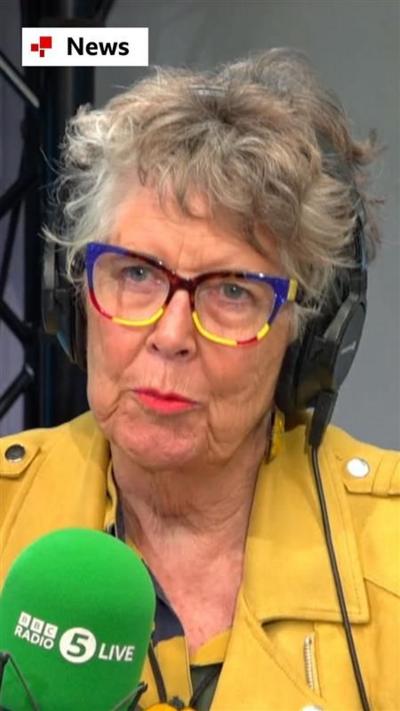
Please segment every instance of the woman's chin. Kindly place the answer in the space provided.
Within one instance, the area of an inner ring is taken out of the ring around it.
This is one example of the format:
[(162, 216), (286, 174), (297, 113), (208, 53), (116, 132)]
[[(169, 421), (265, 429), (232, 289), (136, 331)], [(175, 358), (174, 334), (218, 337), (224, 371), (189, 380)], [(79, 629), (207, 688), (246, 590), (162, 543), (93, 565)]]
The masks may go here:
[(126, 456), (138, 465), (151, 469), (162, 468), (174, 468), (181, 467), (193, 460), (201, 449), (199, 430), (187, 427), (172, 427), (162, 423), (143, 424), (139, 422), (131, 423), (121, 422), (113, 429), (111, 440), (116, 447)]

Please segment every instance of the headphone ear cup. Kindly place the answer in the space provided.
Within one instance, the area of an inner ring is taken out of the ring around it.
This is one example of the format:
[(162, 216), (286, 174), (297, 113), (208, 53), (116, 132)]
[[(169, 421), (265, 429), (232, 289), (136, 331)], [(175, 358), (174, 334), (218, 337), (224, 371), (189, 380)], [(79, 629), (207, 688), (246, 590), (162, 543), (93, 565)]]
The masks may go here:
[(58, 329), (56, 335), (63, 349), (72, 363), (77, 365), (81, 370), (86, 371), (86, 317), (82, 301), (81, 296), (76, 290), (75, 286), (68, 281), (65, 276), (60, 275), (63, 285), (59, 292), (58, 313)]
[(287, 416), (291, 416), (298, 410), (297, 403), (297, 377), (298, 365), (302, 359), (301, 353), (303, 346), (301, 340), (297, 339), (291, 343), (286, 351), (281, 368), (275, 395), (275, 401), (278, 408)]
[(64, 259), (65, 255), (64, 251), (58, 250), (55, 244), (49, 243), (45, 247), (42, 275), (42, 320), (45, 331), (51, 335), (55, 335), (71, 362), (78, 365), (82, 370), (86, 370), (86, 317), (82, 301), (73, 284), (67, 279)]
[(56, 301), (56, 288), (58, 285), (58, 278), (56, 264), (55, 244), (47, 243), (46, 242), (43, 255), (43, 263), (41, 285), (41, 307), (42, 321), (45, 332), (51, 335), (56, 335), (58, 328), (58, 309)]
[(337, 394), (350, 369), (359, 345), (366, 314), (366, 299), (363, 293), (360, 298), (350, 293), (335, 314), (327, 314), (317, 315), (308, 322), (302, 339), (296, 341), (289, 346), (283, 362), (276, 391), (276, 404), (288, 417), (297, 411), (315, 407), (320, 392), (329, 392)]
[(81, 296), (75, 295), (74, 297), (73, 338), (71, 341), (71, 359), (82, 371), (86, 372), (87, 366), (87, 322), (84, 304), (83, 304)]
[(321, 356), (323, 345), (321, 339), (326, 328), (327, 320), (327, 313), (316, 315), (310, 318), (306, 324), (302, 337), (295, 340), (287, 350), (282, 364), (276, 392), (276, 403), (279, 409), (287, 416), (292, 416), (297, 412), (313, 406), (314, 399), (322, 387), (319, 370), (318, 362)]

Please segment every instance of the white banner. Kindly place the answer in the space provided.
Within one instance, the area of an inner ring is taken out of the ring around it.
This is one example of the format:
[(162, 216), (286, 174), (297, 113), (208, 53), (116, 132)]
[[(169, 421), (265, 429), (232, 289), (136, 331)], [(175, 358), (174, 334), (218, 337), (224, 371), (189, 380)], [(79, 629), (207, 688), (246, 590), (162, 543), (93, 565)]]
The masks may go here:
[(111, 27), (101, 28), (92, 27), (52, 28), (44, 28), (22, 27), (22, 66), (148, 66), (148, 28)]

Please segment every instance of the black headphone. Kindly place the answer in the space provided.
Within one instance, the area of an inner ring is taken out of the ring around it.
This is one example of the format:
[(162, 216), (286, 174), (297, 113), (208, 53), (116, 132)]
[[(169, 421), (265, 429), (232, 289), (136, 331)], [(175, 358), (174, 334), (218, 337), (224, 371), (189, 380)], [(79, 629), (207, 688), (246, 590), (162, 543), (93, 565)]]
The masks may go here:
[(303, 336), (289, 346), (283, 362), (277, 392), (277, 404), (287, 414), (315, 406), (318, 395), (321, 391), (337, 392), (348, 374), (358, 348), (366, 315), (367, 272), (364, 239), (364, 227), (358, 216), (353, 238), (356, 257), (356, 266), (349, 270), (338, 270), (332, 291), (320, 313), (311, 317), (307, 323)]
[(59, 247), (54, 243), (46, 242), (43, 257), (42, 284), (42, 320), (45, 332), (56, 337), (71, 362), (79, 367), (82, 371), (86, 371), (86, 317), (81, 298), (76, 288), (67, 277), (66, 258), (66, 251), (64, 247)]
[[(319, 441), (330, 418), (339, 390), (349, 371), (358, 348), (366, 315), (367, 299), (367, 271), (366, 240), (364, 230), (366, 221), (364, 203), (355, 186), (353, 177), (348, 166), (342, 163), (328, 141), (319, 137), (319, 144), (330, 167), (328, 171), (332, 176), (344, 180), (352, 189), (355, 224), (353, 235), (353, 257), (354, 267), (350, 269), (338, 269), (332, 289), (320, 312), (308, 320), (302, 337), (290, 345), (284, 358), (276, 392), (276, 405), (288, 416), (311, 407), (320, 414)], [(66, 250), (48, 242), (44, 252), (42, 288), (42, 313), (44, 327), (47, 333), (55, 335), (71, 361), (86, 371), (86, 320), (83, 305), (75, 287), (71, 284), (66, 275)]]
[(308, 320), (303, 335), (290, 345), (283, 360), (275, 396), (276, 403), (280, 410), (290, 416), (301, 410), (313, 408), (314, 412), (308, 435), (308, 443), (318, 447), (332, 415), (340, 388), (350, 369), (359, 346), (366, 316), (367, 304), (367, 252), (365, 230), (367, 215), (365, 203), (357, 188), (351, 167), (338, 154), (327, 137), (317, 132), (317, 140), (323, 156), (324, 169), (330, 176), (349, 185), (354, 221), (352, 240), (348, 253), (352, 268), (337, 268), (331, 288), (320, 310)]

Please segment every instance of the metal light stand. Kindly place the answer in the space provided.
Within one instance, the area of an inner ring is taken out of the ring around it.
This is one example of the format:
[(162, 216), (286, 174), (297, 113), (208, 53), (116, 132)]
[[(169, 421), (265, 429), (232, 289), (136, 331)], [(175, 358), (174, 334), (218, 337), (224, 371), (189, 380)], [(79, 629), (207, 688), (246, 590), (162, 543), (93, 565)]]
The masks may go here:
[[(24, 101), (26, 105), (22, 134), (24, 144), (18, 178), (0, 198), (0, 219), (10, 212), (6, 241), (0, 268), (0, 317), (23, 346), (25, 358), (23, 369), (0, 396), (0, 420), (20, 395), (24, 393), (24, 427), (51, 426), (67, 420), (85, 410), (87, 406), (85, 377), (75, 366), (71, 366), (54, 340), (44, 334), (41, 325), (41, 277), (43, 250), (43, 240), (39, 237), (41, 227), (46, 218), (46, 191), (54, 179), (54, 171), (66, 122), (73, 115), (80, 104), (94, 101), (94, 70), (90, 67), (28, 67), (23, 75), (0, 51), (0, 72)], [(114, 0), (21, 0), (21, 26), (38, 27), (38, 33), (47, 27), (103, 26)], [(4, 294), (8, 277), (17, 223), (22, 204), (25, 209), (25, 277), (24, 320), (20, 319), (5, 301)]]

